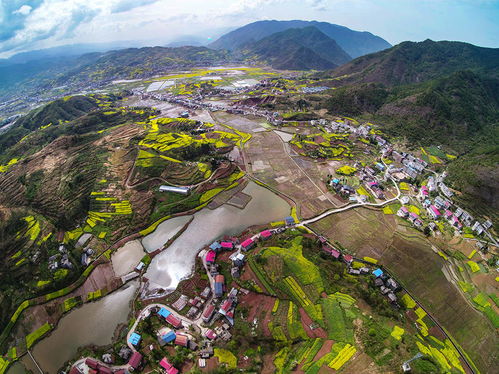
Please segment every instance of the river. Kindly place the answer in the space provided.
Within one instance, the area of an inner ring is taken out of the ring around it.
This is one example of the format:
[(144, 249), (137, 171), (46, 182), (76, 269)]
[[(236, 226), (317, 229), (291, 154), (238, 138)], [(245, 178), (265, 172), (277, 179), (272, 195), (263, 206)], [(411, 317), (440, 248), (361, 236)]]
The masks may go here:
[[(104, 345), (110, 344), (116, 327), (121, 323), (126, 323), (130, 308), (130, 303), (138, 286), (136, 281), (127, 284), (120, 289), (97, 301), (85, 304), (66, 315), (60, 321), (57, 327), (50, 336), (36, 344), (31, 352), (43, 370), (48, 373), (55, 373), (67, 361), (75, 357), (78, 348), (84, 346), (92, 344)], [(38, 372), (33, 362), (27, 354), (22, 358), (22, 363), (34, 373)], [(12, 374), (19, 372), (19, 366), (13, 368)]]
[(213, 210), (204, 209), (196, 213), (193, 220), (188, 227), (166, 250), (154, 257), (145, 275), (150, 280), (151, 288), (175, 289), (180, 281), (188, 276), (192, 271), (196, 255), (202, 247), (225, 235), (232, 235), (240, 233), (250, 226), (268, 223), (273, 221), (282, 220), (290, 214), (290, 207), (288, 203), (272, 192), (254, 183), (250, 182), (243, 192), (253, 197), (243, 210), (225, 204)]

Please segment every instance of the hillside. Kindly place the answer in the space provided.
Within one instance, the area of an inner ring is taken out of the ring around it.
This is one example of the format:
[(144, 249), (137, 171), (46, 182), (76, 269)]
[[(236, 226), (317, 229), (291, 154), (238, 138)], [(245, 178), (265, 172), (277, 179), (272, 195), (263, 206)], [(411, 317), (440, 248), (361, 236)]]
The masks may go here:
[(269, 62), (276, 69), (306, 70), (311, 69), (326, 69), (343, 64), (351, 60), (350, 56), (332, 39), (314, 27), (308, 27), (300, 29), (290, 29), (277, 33), (271, 35), (259, 41), (245, 45), (242, 49), (242, 54), (247, 58), (255, 58)]
[(8, 97), (21, 92), (27, 94), (60, 86), (78, 85), (81, 90), (81, 83), (94, 84), (113, 79), (126, 79), (150, 76), (164, 72), (169, 69), (181, 67), (187, 67), (206, 64), (216, 64), (224, 62), (228, 59), (229, 55), (226, 51), (217, 51), (203, 47), (180, 47), (176, 48), (160, 47), (147, 47), (143, 48), (132, 48), (101, 53), (91, 53), (76, 57), (62, 57), (56, 62), (49, 60), (32, 61), (25, 64), (16, 64), (0, 67), (0, 95), (4, 94)]
[(368, 32), (361, 32), (352, 30), (346, 27), (325, 22), (295, 20), (289, 21), (282, 21), (270, 20), (268, 21), (258, 21), (244, 26), (224, 35), (208, 46), (211, 48), (218, 49), (237, 50), (249, 43), (253, 43), (273, 34), (294, 28), (303, 28), (313, 26), (332, 39), (350, 56), (354, 58), (359, 56), (389, 48), (391, 45), (383, 39)]
[(405, 84), (419, 83), (447, 75), (460, 70), (470, 70), (476, 73), (499, 77), (499, 49), (478, 47), (468, 43), (443, 41), (436, 42), (428, 39), (422, 42), (404, 42), (389, 49), (357, 58), (349, 63), (336, 69), (330, 74), (334, 77), (343, 77), (340, 84), (346, 84), (372, 82), (382, 83), (391, 86)]
[(499, 115), (499, 79), (481, 76), (471, 71), (460, 71), (420, 84), (387, 87), (379, 83), (361, 83), (338, 88), (330, 94), (326, 105), (331, 113), (357, 116), (361, 115), (384, 126), (384, 130), (390, 135), (406, 140), (411, 147), (422, 145), (442, 145), (448, 152), (461, 156), (449, 165), (448, 179), (451, 186), (463, 192), (460, 198), (464, 206), (496, 219), (499, 206), (497, 167), (499, 163), (499, 148), (497, 144)]

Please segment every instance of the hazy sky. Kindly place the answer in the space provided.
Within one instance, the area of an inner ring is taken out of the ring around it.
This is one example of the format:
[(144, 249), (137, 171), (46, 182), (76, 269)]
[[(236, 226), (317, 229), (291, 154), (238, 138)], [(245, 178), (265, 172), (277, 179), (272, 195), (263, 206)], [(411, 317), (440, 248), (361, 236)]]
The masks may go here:
[(292, 19), (319, 20), (343, 25), (356, 30), (369, 31), (384, 38), (393, 45), (405, 40), (419, 41), (429, 38), (435, 40), (458, 40), (489, 47), (499, 47), (499, 0), (0, 0), (0, 57), (5, 57), (21, 51), (44, 48), (78, 42), (106, 42), (118, 40), (146, 40), (155, 44), (162, 44), (182, 35), (202, 35), (208, 39), (224, 28), (239, 26), (258, 20), (267, 19), (287, 20)]

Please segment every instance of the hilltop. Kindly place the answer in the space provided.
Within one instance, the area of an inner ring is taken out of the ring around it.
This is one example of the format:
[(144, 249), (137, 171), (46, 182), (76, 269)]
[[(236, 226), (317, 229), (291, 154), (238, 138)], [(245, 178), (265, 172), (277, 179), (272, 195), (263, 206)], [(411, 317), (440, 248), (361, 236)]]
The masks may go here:
[(335, 41), (320, 31), (315, 27), (308, 27), (300, 29), (290, 29), (270, 35), (256, 42), (250, 43), (241, 48), (241, 53), (247, 58), (256, 58), (259, 60), (267, 61), (271, 66), (277, 69), (302, 70), (316, 69), (321, 70), (335, 67), (348, 62), (351, 58)]
[(361, 32), (352, 30), (346, 27), (325, 22), (295, 20), (285, 21), (268, 20), (254, 22), (239, 28), (224, 35), (209, 45), (210, 48), (219, 49), (235, 50), (239, 49), (248, 43), (256, 42), (270, 35), (290, 29), (295, 28), (315, 27), (323, 33), (332, 39), (349, 55), (354, 58), (360, 56), (385, 49), (391, 46), (388, 42), (381, 38), (368, 32)]

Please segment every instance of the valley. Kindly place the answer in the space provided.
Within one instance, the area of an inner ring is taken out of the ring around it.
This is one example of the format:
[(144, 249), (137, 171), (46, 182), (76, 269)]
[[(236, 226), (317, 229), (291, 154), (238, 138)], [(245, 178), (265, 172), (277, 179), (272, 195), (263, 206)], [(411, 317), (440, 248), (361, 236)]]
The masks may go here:
[[(434, 66), (408, 71), (397, 81), (387, 67), (406, 45), (359, 57), (361, 52), (332, 39), (326, 26), (315, 23), (298, 28), (268, 26), (259, 40), (235, 42), (237, 31), (214, 43), (213, 49), (192, 47), (115, 51), (68, 70), (46, 90), (39, 86), (28, 104), (21, 93), (0, 107), (3, 118), (12, 118), (0, 135), (0, 256), (1, 262), (0, 373), (108, 373), (147, 372), (186, 373), (246, 371), (268, 373), (373, 373), (400, 372), (408, 366), (412, 373), (492, 373), (498, 360), (497, 333), (499, 326), (496, 182), (484, 172), (476, 172), (474, 160), (485, 170), (497, 170), (495, 137), (497, 114), (497, 67), (482, 62), (498, 51), (479, 51), (480, 58), (469, 60), (469, 71), (461, 72), (450, 63), (442, 72)], [(471, 81), (478, 86), (472, 110), (484, 115), (466, 122), (455, 106), (467, 100), (460, 95)], [(317, 57), (302, 48), (327, 49), (331, 54)], [(434, 102), (435, 97), (448, 105), (450, 112)], [(467, 183), (471, 175), (488, 182)], [(484, 157), (480, 147), (489, 149), (491, 158)]]

